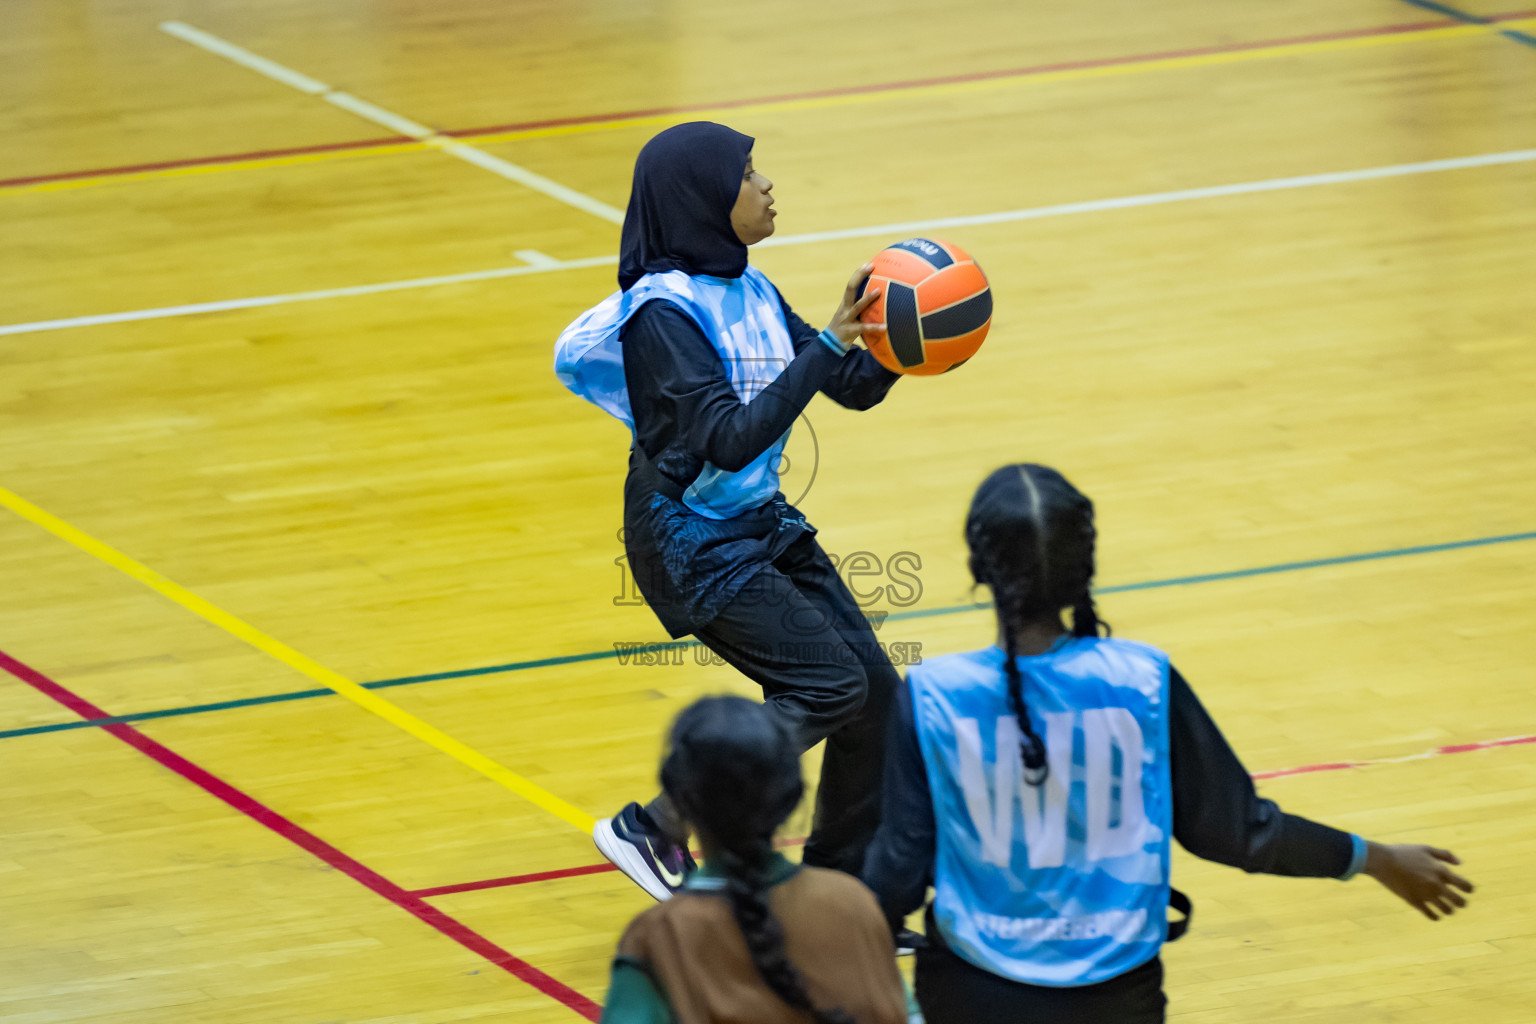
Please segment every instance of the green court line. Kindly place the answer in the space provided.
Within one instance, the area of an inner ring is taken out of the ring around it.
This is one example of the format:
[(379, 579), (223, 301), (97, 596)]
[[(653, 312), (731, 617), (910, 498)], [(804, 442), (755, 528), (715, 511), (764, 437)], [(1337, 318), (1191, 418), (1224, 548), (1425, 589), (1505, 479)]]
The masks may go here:
[[(1407, 4), (1447, 16), (1464, 23), (1485, 26), (1495, 25), (1500, 18), (1476, 15), (1433, 0), (1402, 0)], [(1498, 34), (1529, 47), (1536, 47), (1536, 37), (1520, 31), (1505, 29), (1498, 29)]]
[[(1536, 531), (1280, 563), (1243, 569), (1108, 586), (1094, 589), (1097, 596), (1202, 584), (1351, 564), (1535, 540)], [(334, 696), (333, 690), (320, 688), (126, 714), (105, 718), (73, 721), (0, 731), (1, 739), (221, 711), (269, 704)], [(488, 666), (385, 679), (361, 684), (368, 689), (380, 689), (455, 679), (517, 672), (541, 668), (618, 658), (618, 649), (533, 659)], [(990, 609), (990, 601), (893, 612), (884, 621), (902, 621)], [(679, 645), (696, 646), (697, 640), (662, 642), (650, 646), (672, 650)]]

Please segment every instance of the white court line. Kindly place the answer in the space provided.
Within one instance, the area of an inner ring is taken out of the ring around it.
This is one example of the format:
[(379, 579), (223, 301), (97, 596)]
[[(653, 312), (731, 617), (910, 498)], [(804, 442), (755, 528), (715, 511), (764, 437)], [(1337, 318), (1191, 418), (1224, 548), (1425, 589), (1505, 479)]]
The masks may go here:
[(426, 141), (449, 155), (482, 168), (615, 224), (623, 224), (623, 212), (598, 200), (465, 143), (442, 136), (432, 129), (248, 51), (202, 30), (178, 21), (167, 21), (158, 26), (165, 32), (306, 93), (319, 97), (335, 106), (408, 137)]
[(323, 96), (325, 100), (340, 108), (409, 137), (417, 139), (428, 139), (436, 134), (432, 129), (383, 109), (342, 91), (331, 90)]
[(551, 269), (556, 269), (560, 267), (560, 261), (540, 251), (528, 249), (515, 251), (514, 255), (526, 263), (536, 267)]
[(196, 28), (177, 21), (167, 21), (158, 26), (161, 30), (262, 74), (312, 95), (322, 95), (331, 90), (328, 85), (259, 56)]
[[(791, 245), (878, 236), (897, 236), (942, 228), (995, 224), (1212, 198), (1497, 165), (1536, 162), (1536, 149), (1337, 172), (1038, 207), (979, 215), (923, 220), (840, 230), (772, 237), (758, 247)], [(615, 264), (619, 257), (612, 255), (573, 260), (528, 261), (529, 265), (281, 295), (226, 300), (0, 326), (0, 336), (216, 312), (323, 299), (365, 295)]]
[(563, 202), (622, 226), (624, 214), (615, 208), (519, 166), (461, 142), (438, 138), (431, 139), (432, 144), (461, 159), (546, 194)]
[(603, 256), (569, 261), (553, 261), (546, 265), (524, 265), (366, 285), (171, 306), (116, 313), (35, 322), (27, 324), (0, 325), (0, 336), (87, 326), (147, 320), (373, 294), (464, 283), (618, 263), (618, 256)]
[(1495, 165), (1536, 161), (1536, 150), (1523, 150), (1339, 172), (1335, 172), (1064, 204), (997, 213), (882, 225), (877, 228), (858, 228), (769, 238), (758, 244), (759, 248), (865, 237), (875, 234), (900, 234), (937, 229), (1019, 221), (1244, 194), (1258, 193)]

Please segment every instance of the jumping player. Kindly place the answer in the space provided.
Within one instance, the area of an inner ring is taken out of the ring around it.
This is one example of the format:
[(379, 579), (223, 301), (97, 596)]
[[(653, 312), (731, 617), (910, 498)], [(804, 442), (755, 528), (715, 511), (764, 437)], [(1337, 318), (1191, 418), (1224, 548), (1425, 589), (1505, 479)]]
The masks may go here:
[[(1378, 844), (1287, 813), (1256, 795), (1251, 778), (1166, 654), (1143, 643), (1102, 637), (1091, 593), (1095, 545), (1093, 504), (1055, 470), (1028, 464), (1004, 467), (987, 478), (973, 498), (966, 526), (970, 571), (993, 592), (999, 643), (984, 650), (933, 658), (911, 668), (895, 702), (885, 778), (884, 816), (863, 873), (894, 926), (920, 905), (930, 882), (936, 895), (928, 910), (927, 947), (918, 951), (915, 994), (929, 1024), (1160, 1022), (1165, 1018), (1160, 947), (1168, 936), (1170, 840), (1198, 856), (1257, 873), (1347, 879), (1363, 870), (1432, 919), (1464, 906), (1472, 885), (1451, 870), (1455, 855), (1429, 846)], [(1065, 608), (1073, 609), (1070, 632), (1061, 623)]]
[(844, 873), (797, 866), (772, 849), (773, 832), (800, 801), (802, 790), (798, 744), (782, 726), (782, 717), (740, 697), (709, 697), (696, 702), (678, 715), (660, 777), (673, 806), (696, 828), (706, 861), (674, 898), (637, 916), (620, 941), (602, 1021), (606, 1024), (701, 1024), (749, 1020), (758, 1024), (905, 1024), (907, 1003), (884, 916), (866, 887)]
[[(623, 421), (634, 432), (624, 499), (625, 548), (639, 589), (673, 638), (690, 634), (763, 688), (767, 706), (785, 723), (801, 751), (828, 740), (814, 820), (803, 861), (857, 873), (878, 821), (882, 752), (890, 699), (900, 681), (857, 603), (814, 538), (815, 531), (778, 490), (778, 467), (790, 429), (817, 390), (850, 409), (868, 409), (884, 398), (897, 377), (853, 342), (884, 325), (860, 323), (859, 316), (879, 291), (856, 297), (869, 267), (855, 273), (827, 329), (817, 332), (795, 315), (769, 280), (749, 264), (747, 247), (774, 233), (773, 183), (752, 165), (753, 139), (721, 125), (697, 121), (666, 130), (649, 141), (638, 156), (622, 234), (619, 291), (577, 319), (556, 342), (556, 373), (567, 387)], [(691, 868), (685, 823), (664, 795), (643, 806), (634, 802), (596, 826), (595, 841), (604, 855), (657, 899), (668, 898)]]

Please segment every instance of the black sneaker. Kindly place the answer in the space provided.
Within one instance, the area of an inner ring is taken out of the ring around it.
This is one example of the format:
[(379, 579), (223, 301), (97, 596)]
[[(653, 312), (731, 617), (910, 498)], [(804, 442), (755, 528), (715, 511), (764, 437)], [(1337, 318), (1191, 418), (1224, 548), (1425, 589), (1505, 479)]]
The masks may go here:
[(598, 820), (593, 833), (596, 846), (605, 857), (658, 901), (664, 901), (682, 886), (685, 880), (697, 867), (686, 848), (674, 843), (661, 832), (642, 823), (639, 803), (630, 803), (614, 817)]

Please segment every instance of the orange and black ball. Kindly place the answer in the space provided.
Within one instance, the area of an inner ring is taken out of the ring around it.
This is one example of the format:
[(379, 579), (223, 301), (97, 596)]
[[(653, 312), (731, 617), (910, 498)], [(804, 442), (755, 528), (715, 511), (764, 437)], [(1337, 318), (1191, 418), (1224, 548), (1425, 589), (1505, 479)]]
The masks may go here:
[(863, 312), (863, 321), (886, 324), (886, 332), (864, 336), (869, 350), (887, 369), (904, 374), (935, 375), (955, 368), (975, 354), (988, 333), (993, 309), (989, 282), (981, 269), (959, 246), (943, 241), (915, 237), (885, 248), (873, 259), (874, 268), (864, 287), (879, 287), (883, 293)]

